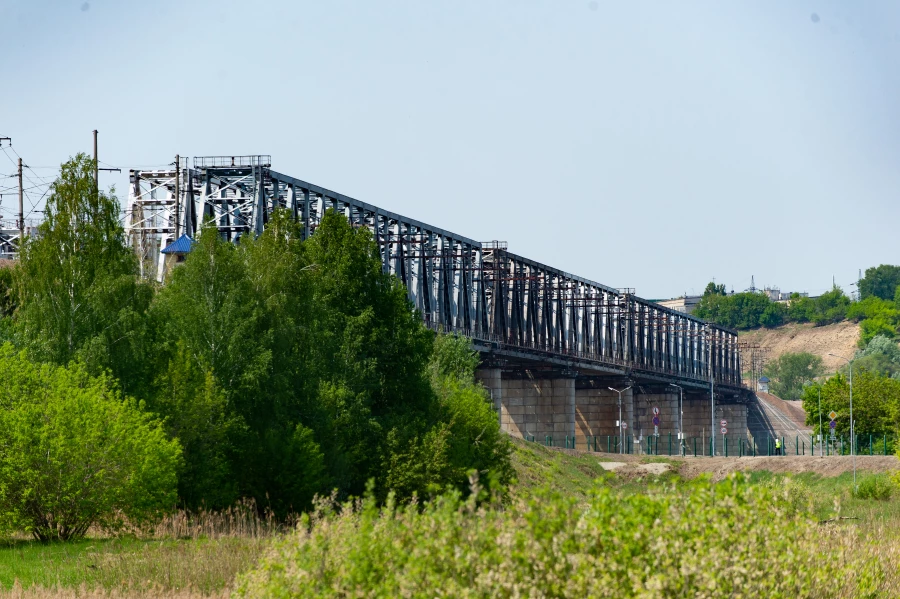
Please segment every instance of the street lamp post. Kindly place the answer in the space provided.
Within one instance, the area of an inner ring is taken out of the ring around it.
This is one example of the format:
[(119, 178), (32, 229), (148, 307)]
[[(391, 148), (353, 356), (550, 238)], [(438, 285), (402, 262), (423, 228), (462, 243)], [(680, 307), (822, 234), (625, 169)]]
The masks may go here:
[(714, 383), (713, 355), (712, 340), (712, 330), (710, 326), (706, 324), (706, 337), (708, 352), (708, 365), (710, 385), (711, 419), (711, 457), (714, 457), (716, 448), (715, 435), (715, 427), (716, 423), (715, 412)]
[(670, 386), (675, 387), (679, 389), (679, 442), (680, 452), (684, 455), (684, 445), (683, 422), (683, 388), (679, 385), (674, 384), (670, 383)]
[(824, 432), (822, 424), (821, 396), (821, 385), (817, 385), (818, 397), (818, 406), (820, 421), (820, 457), (824, 457)]
[(620, 454), (624, 452), (624, 436), (623, 431), (622, 408), (622, 393), (632, 388), (632, 385), (630, 385), (624, 389), (620, 390), (615, 389), (611, 387), (607, 387), (611, 390), (618, 393), (619, 421), (620, 450)]
[(856, 442), (855, 435), (855, 429), (853, 416), (852, 391), (852, 362), (848, 358), (831, 353), (827, 355), (844, 360), (848, 364), (849, 372), (849, 395), (850, 417), (851, 454), (853, 461), (853, 479), (854, 489), (856, 489), (856, 454), (854, 447)]

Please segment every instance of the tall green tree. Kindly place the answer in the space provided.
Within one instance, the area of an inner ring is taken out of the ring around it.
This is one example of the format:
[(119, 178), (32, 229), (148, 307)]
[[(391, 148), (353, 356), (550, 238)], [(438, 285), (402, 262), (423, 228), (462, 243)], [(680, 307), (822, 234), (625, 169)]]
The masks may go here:
[(863, 300), (869, 297), (875, 297), (891, 301), (894, 299), (897, 288), (900, 286), (900, 266), (883, 264), (878, 266), (866, 269), (864, 278), (859, 281), (860, 300)]
[[(853, 368), (853, 414), (857, 434), (869, 434), (880, 435), (898, 432), (897, 418), (900, 414), (900, 380), (888, 378), (862, 368)], [(836, 435), (848, 437), (850, 432), (850, 415), (849, 408), (850, 392), (849, 377), (842, 372), (830, 378), (821, 385), (821, 399), (822, 413), (826, 415), (831, 411), (835, 411), (838, 415), (836, 419)], [(803, 391), (803, 406), (807, 416), (806, 423), (818, 427), (819, 421), (819, 387), (809, 386)], [(829, 421), (825, 415), (822, 423), (827, 427)]]
[(93, 177), (94, 162), (83, 153), (62, 165), (60, 177), (52, 184), (45, 210), (45, 217), (36, 235), (28, 238), (22, 248), (20, 262), (16, 270), (17, 314), (16, 327), (19, 338), (33, 358), (60, 364), (79, 358), (95, 373), (110, 369), (127, 391), (139, 391), (148, 375), (145, 357), (147, 349), (146, 312), (152, 298), (153, 287), (138, 280), (136, 257), (126, 243), (120, 220), (119, 204), (114, 194), (96, 190)]
[(166, 417), (170, 433), (181, 439), (185, 447), (185, 469), (181, 482), (180, 495), (190, 508), (202, 503), (215, 508), (224, 507), (242, 496), (252, 494), (246, 479), (255, 471), (247, 461), (255, 446), (249, 437), (249, 421), (255, 406), (263, 404), (263, 396), (251, 392), (265, 376), (270, 363), (270, 354), (260, 333), (260, 314), (252, 293), (245, 265), (237, 247), (219, 236), (213, 227), (203, 229), (185, 263), (174, 269), (167, 284), (156, 297), (152, 310), (155, 321), (163, 323), (158, 350), (157, 365), (163, 374), (156, 379), (154, 398), (149, 402), (150, 408)]
[(871, 295), (862, 300), (854, 303), (847, 309), (847, 318), (860, 322), (860, 336), (859, 345), (864, 348), (873, 338), (879, 335), (891, 338), (897, 337), (898, 326), (900, 328), (900, 311), (894, 302)]
[(780, 398), (788, 400), (799, 400), (801, 396), (804, 382), (815, 379), (825, 373), (821, 357), (807, 352), (785, 353), (764, 366), (764, 374), (770, 378), (772, 392)]
[(330, 444), (339, 447), (340, 465), (341, 486), (352, 494), (361, 495), (369, 478), (374, 477), (383, 491), (401, 449), (421, 442), (439, 415), (437, 402), (428, 380), (427, 367), (433, 344), (433, 334), (425, 328), (408, 299), (406, 289), (398, 279), (383, 271), (378, 247), (368, 229), (352, 227), (343, 215), (329, 211), (307, 243), (313, 283), (313, 301), (319, 308), (312, 323), (315, 340), (308, 356), (321, 376), (317, 402), (326, 410), (332, 423)]

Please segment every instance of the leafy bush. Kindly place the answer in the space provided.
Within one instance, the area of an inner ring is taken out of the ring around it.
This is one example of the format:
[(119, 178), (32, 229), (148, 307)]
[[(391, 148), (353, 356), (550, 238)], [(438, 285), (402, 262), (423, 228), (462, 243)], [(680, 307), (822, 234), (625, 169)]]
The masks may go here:
[(812, 489), (806, 484), (792, 477), (774, 477), (766, 481), (762, 485), (770, 491), (774, 500), (790, 515), (800, 514), (810, 511), (814, 505), (814, 495)]
[(875, 474), (862, 477), (853, 496), (862, 499), (885, 500), (890, 499), (895, 490), (893, 481), (886, 474)]
[(517, 501), (506, 509), (480, 506), (472, 497), (463, 502), (458, 494), (449, 494), (423, 506), (398, 507), (391, 500), (381, 511), (371, 499), (335, 510), (322, 506), (310, 517), (306, 517), (295, 534), (278, 541), (256, 569), (243, 577), (235, 594), (239, 597), (523, 597), (722, 597), (859, 596), (881, 578), (877, 563), (862, 571), (847, 547), (821, 542), (822, 530), (812, 521), (773, 498), (772, 490), (746, 485), (738, 475), (716, 486), (703, 480), (681, 489), (662, 489), (645, 494), (622, 495), (607, 487), (599, 487), (585, 504), (552, 491)]
[(178, 442), (167, 438), (160, 425), (131, 400), (122, 397), (105, 377), (90, 378), (81, 366), (61, 367), (33, 364), (7, 344), (0, 349), (0, 432), (0, 525), (7, 530), (26, 530), (39, 540), (64, 540), (81, 537), (93, 523), (115, 529), (124, 515), (134, 523), (156, 515), (176, 502), (176, 472), (181, 456)]

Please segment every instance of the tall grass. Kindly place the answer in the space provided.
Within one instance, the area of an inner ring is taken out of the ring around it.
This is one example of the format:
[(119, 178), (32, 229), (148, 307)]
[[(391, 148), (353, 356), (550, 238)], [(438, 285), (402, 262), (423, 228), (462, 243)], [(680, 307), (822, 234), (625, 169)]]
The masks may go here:
[(264, 510), (261, 516), (254, 501), (244, 500), (233, 506), (224, 510), (202, 510), (195, 512), (180, 510), (164, 518), (153, 526), (150, 537), (160, 539), (219, 539), (223, 538), (264, 539), (293, 529), (298, 518), (290, 516), (285, 520), (277, 520), (271, 510)]
[(319, 509), (292, 534), (277, 541), (257, 569), (242, 578), (237, 591), (239, 597), (289, 596), (294, 597), (574, 597), (599, 596), (636, 597), (822, 597), (866, 596), (877, 592), (892, 580), (883, 561), (863, 552), (862, 540), (850, 529), (823, 527), (809, 517), (802, 490), (749, 485), (738, 475), (722, 483), (696, 482), (634, 495), (606, 486), (597, 488), (585, 502), (552, 492), (534, 494), (505, 507), (487, 506), (449, 494), (425, 505), (376, 507), (373, 501)]
[(278, 522), (270, 511), (260, 514), (252, 502), (243, 502), (229, 509), (221, 511), (176, 512), (145, 530), (134, 529), (131, 534), (112, 536), (99, 530), (93, 532), (93, 537), (78, 542), (46, 544), (20, 540), (0, 545), (0, 596), (66, 596), (73, 589), (99, 596), (165, 596), (175, 593), (184, 597), (221, 595), (230, 588), (237, 574), (251, 568), (262, 554), (268, 541), (293, 527), (293, 521)]

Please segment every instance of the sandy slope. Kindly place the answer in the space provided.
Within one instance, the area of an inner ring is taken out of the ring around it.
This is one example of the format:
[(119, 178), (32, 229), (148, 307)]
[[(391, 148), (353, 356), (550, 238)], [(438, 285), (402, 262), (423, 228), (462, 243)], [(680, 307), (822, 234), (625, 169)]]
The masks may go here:
[(807, 352), (821, 356), (828, 372), (833, 372), (842, 364), (841, 360), (828, 356), (830, 352), (850, 358), (857, 349), (856, 343), (859, 336), (859, 324), (851, 322), (842, 322), (836, 324), (819, 327), (809, 324), (792, 324), (772, 329), (761, 329), (739, 333), (741, 340), (755, 343), (768, 351), (768, 360), (774, 359), (784, 353)]

